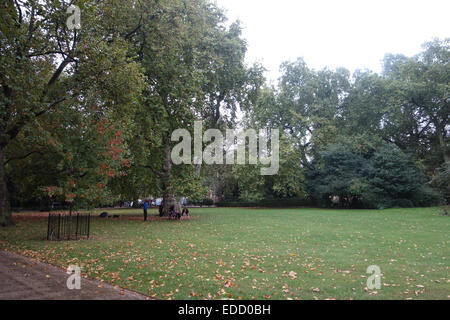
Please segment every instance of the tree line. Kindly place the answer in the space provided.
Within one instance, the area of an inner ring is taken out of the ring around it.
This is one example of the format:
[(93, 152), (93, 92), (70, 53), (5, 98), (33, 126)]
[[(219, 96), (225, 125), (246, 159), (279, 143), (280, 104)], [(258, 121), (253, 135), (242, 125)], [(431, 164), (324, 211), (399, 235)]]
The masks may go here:
[[(44, 200), (65, 202), (77, 207), (91, 207), (152, 195), (163, 195), (165, 210), (175, 203), (178, 195), (198, 201), (213, 194), (220, 198), (241, 200), (307, 198), (321, 205), (330, 205), (333, 197), (338, 196), (341, 205), (390, 206), (411, 201), (413, 206), (431, 204), (448, 195), (449, 77), (449, 40), (435, 40), (425, 45), (423, 52), (414, 57), (386, 55), (382, 75), (360, 70), (352, 75), (346, 70), (311, 70), (302, 59), (281, 65), (282, 75), (277, 86), (269, 86), (264, 78), (264, 66), (245, 64), (246, 45), (239, 22), (228, 23), (225, 15), (216, 5), (206, 0), (127, 0), (33, 1), (2, 1), (0, 25), (0, 118), (0, 225), (11, 224), (11, 206), (24, 206)], [(194, 121), (203, 119), (205, 128), (227, 129), (236, 126), (239, 113), (244, 116), (241, 125), (262, 130), (280, 129), (280, 173), (274, 176), (257, 175), (258, 166), (174, 165), (170, 158), (172, 132), (180, 127), (193, 132)], [(67, 8), (75, 3), (81, 11), (81, 28), (71, 30), (67, 25)], [(399, 186), (395, 194), (384, 188), (386, 184)], [(339, 181), (349, 185), (337, 187)]]
[(253, 108), (246, 113), (248, 125), (259, 127), (278, 128), (283, 132), (280, 154), (280, 174), (274, 177), (260, 177), (247, 168), (236, 168), (235, 185), (240, 197), (250, 200), (259, 200), (265, 198), (308, 197), (317, 205), (355, 207), (423, 206), (449, 201), (449, 165), (450, 62), (449, 39), (435, 39), (423, 45), (423, 51), (413, 57), (388, 54), (384, 57), (382, 74), (377, 74), (369, 70), (359, 70), (352, 74), (346, 69), (328, 70), (312, 70), (301, 58), (294, 62), (286, 62), (281, 66), (282, 74), (277, 86), (264, 86)]

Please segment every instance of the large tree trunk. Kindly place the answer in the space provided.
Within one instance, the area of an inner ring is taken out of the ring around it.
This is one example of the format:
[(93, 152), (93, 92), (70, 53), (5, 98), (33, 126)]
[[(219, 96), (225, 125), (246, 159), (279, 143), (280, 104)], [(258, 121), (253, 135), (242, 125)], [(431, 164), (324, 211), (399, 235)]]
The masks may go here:
[(448, 153), (447, 146), (447, 144), (445, 140), (444, 133), (443, 133), (444, 131), (443, 127), (446, 127), (444, 126), (440, 126), (437, 128), (437, 132), (439, 140), (440, 147), (443, 155), (443, 159), (445, 163), (446, 163), (450, 161), (450, 157)]
[(0, 226), (8, 226), (13, 225), (11, 210), (8, 191), (7, 186), (5, 172), (3, 154), (3, 148), (0, 147)]
[(165, 156), (163, 169), (162, 176), (162, 182), (163, 200), (161, 205), (163, 208), (162, 212), (162, 216), (168, 216), (173, 205), (175, 211), (181, 213), (181, 207), (174, 194), (172, 190), (172, 164), (169, 133), (163, 136), (163, 140), (165, 151)]

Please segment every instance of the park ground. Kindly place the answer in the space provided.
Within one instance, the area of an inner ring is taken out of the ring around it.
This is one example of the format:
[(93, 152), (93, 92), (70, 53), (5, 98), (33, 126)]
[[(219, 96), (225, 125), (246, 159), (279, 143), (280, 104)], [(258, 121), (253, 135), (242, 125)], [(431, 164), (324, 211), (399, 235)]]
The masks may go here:
[[(50, 242), (45, 240), (47, 224), (46, 215), (38, 212), (23, 212), (14, 214), (15, 227), (0, 229), (0, 249), (21, 254), (63, 268), (73, 264), (81, 266), (84, 276), (136, 291), (158, 299), (446, 299), (450, 299), (449, 259), (450, 255), (450, 217), (442, 215), (440, 208), (425, 208), (374, 210), (331, 210), (307, 208), (285, 209), (235, 208), (193, 208), (191, 220), (171, 221), (156, 216), (156, 210), (151, 210), (152, 218), (144, 223), (140, 209), (110, 210), (110, 213), (120, 214), (120, 219), (103, 219), (96, 217), (101, 210), (96, 210), (92, 225), (93, 236), (88, 240), (65, 242)], [(372, 265), (380, 266), (381, 272), (381, 289), (367, 289), (367, 268)]]

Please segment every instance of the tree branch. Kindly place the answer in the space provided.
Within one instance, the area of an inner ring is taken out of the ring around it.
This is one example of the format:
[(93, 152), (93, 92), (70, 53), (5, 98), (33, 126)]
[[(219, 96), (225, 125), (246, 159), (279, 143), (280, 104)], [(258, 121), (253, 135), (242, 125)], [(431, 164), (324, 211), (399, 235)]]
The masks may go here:
[[(6, 135), (10, 137), (9, 138), (8, 141), (5, 141), (4, 146), (11, 140), (15, 138), (22, 128), (31, 118), (30, 114), (29, 115), (23, 116), (20, 120), (16, 122), (14, 126), (6, 132)], [(38, 117), (46, 113), (47, 112), (56, 105), (61, 102), (65, 100), (67, 98), (63, 98), (59, 100), (54, 102), (47, 107), (47, 108), (42, 110), (38, 112), (33, 113), (33, 117)]]
[(31, 155), (37, 153), (41, 155), (45, 154), (44, 153), (40, 151), (32, 151), (22, 156), (17, 157), (13, 157), (4, 162), (4, 166), (5, 165), (10, 162), (16, 160), (21, 160), (25, 159)]
[(133, 35), (141, 28), (142, 24), (142, 16), (141, 14), (138, 24), (135, 29), (134, 29), (125, 35), (124, 37), (126, 40)]
[(19, 18), (18, 16), (19, 20), (18, 23), (21, 24), (22, 24), (23, 19), (22, 14), (22, 9), (21, 11), (20, 5), (17, 0), (14, 0), (15, 4), (16, 5), (19, 16)]
[(72, 61), (72, 58), (68, 57), (67, 58), (63, 60), (59, 66), (47, 84), (47, 88), (45, 89), (44, 94), (46, 94), (51, 87), (55, 84), (59, 77), (62, 73), (67, 65)]
[(143, 166), (141, 166), (141, 167), (149, 169), (155, 174), (159, 176), (160, 178), (163, 177), (163, 173), (160, 171), (156, 169), (150, 164)]

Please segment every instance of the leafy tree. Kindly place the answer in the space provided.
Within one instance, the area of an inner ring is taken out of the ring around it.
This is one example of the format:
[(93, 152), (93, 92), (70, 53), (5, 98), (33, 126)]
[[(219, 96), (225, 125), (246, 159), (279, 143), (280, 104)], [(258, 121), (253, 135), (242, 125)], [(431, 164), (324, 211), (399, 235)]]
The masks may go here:
[(202, 110), (201, 115), (207, 125), (211, 128), (224, 128), (228, 126), (233, 125), (236, 118), (236, 113), (238, 109), (247, 109), (257, 96), (258, 90), (264, 82), (262, 76), (263, 68), (257, 64), (248, 69), (245, 65), (244, 59), (247, 50), (245, 41), (242, 37), (241, 27), (239, 21), (232, 23), (228, 29), (222, 26), (225, 18), (221, 12), (219, 12), (219, 24), (216, 28), (212, 29), (212, 33), (209, 35), (212, 41), (205, 43), (211, 48), (204, 48), (210, 52), (204, 55), (201, 62), (206, 74), (206, 81), (204, 81), (203, 87), (205, 106)]
[[(220, 127), (232, 120), (239, 104), (245, 105), (251, 94), (252, 86), (248, 80), (252, 74), (244, 66), (245, 43), (240, 37), (240, 28), (238, 24), (232, 24), (228, 29), (223, 26), (224, 16), (216, 6), (204, 0), (178, 0), (176, 1), (147, 1), (142, 3), (140, 8), (141, 16), (139, 29), (134, 37), (135, 46), (139, 61), (143, 66), (148, 82), (142, 107), (136, 115), (136, 120), (133, 124), (136, 134), (133, 138), (132, 147), (135, 166), (142, 169), (148, 169), (148, 173), (140, 173), (148, 176), (154, 184), (153, 192), (162, 193), (165, 213), (173, 205), (178, 206), (175, 195), (181, 194), (198, 198), (204, 190), (201, 179), (195, 177), (200, 171), (197, 165), (173, 165), (171, 158), (171, 148), (174, 144), (171, 140), (171, 135), (174, 130), (182, 128), (188, 130), (192, 137), (194, 120), (205, 119), (205, 124)], [(222, 114), (222, 110), (229, 114)]]
[(246, 201), (258, 201), (264, 199), (266, 193), (264, 177), (260, 175), (260, 165), (236, 165), (233, 170), (237, 181), (239, 193), (239, 199)]
[(285, 63), (282, 65), (283, 75), (281, 78), (279, 86), (278, 104), (281, 109), (281, 124), (284, 130), (292, 138), (296, 139), (296, 145), (302, 149), (304, 166), (308, 165), (307, 156), (312, 156), (319, 151), (325, 146), (336, 141), (337, 134), (336, 119), (339, 114), (341, 104), (346, 96), (349, 89), (349, 72), (344, 69), (339, 69), (334, 72), (326, 69), (320, 71), (310, 70), (302, 59), (298, 59), (295, 63)]
[[(73, 148), (79, 147), (82, 141), (92, 143), (92, 139), (84, 139), (90, 134), (83, 131), (88, 128), (70, 122), (67, 116), (76, 112), (85, 115), (88, 123), (109, 117), (115, 112), (122, 116), (126, 114), (123, 110), (130, 107), (138, 94), (143, 80), (138, 65), (129, 59), (125, 40), (130, 22), (127, 18), (128, 10), (118, 1), (78, 1), (77, 5), (82, 9), (82, 29), (69, 30), (66, 24), (68, 16), (66, 10), (71, 1), (7, 1), (2, 3), (0, 26), (0, 62), (2, 66), (0, 77), (1, 90), (0, 95), (0, 115), (2, 119), (0, 130), (0, 225), (7, 225), (11, 223), (10, 205), (6, 188), (5, 169), (4, 164), (12, 165), (11, 158), (21, 158), (46, 150), (32, 150), (17, 154), (21, 149), (12, 145), (17, 139), (27, 140), (28, 145), (43, 138), (53, 139), (50, 131), (58, 127), (58, 123), (53, 121), (63, 120), (59, 128), (77, 136), (80, 144), (70, 146), (77, 138), (61, 137), (60, 141), (54, 141), (55, 145), (65, 140), (65, 145), (61, 147), (61, 152), (78, 156)], [(76, 171), (83, 168), (73, 168), (68, 155), (65, 167)], [(85, 121), (82, 115), (78, 121)]]
[(450, 54), (448, 40), (442, 41), (436, 41), (425, 44), (426, 50), (416, 57), (407, 59), (389, 56), (386, 57), (385, 75), (387, 83), (391, 91), (389, 105), (384, 128), (386, 138), (393, 142), (404, 150), (416, 153), (418, 158), (424, 159), (431, 172), (442, 163), (449, 161), (448, 146), (448, 125), (450, 110), (450, 101), (448, 97), (450, 80), (449, 63)]

